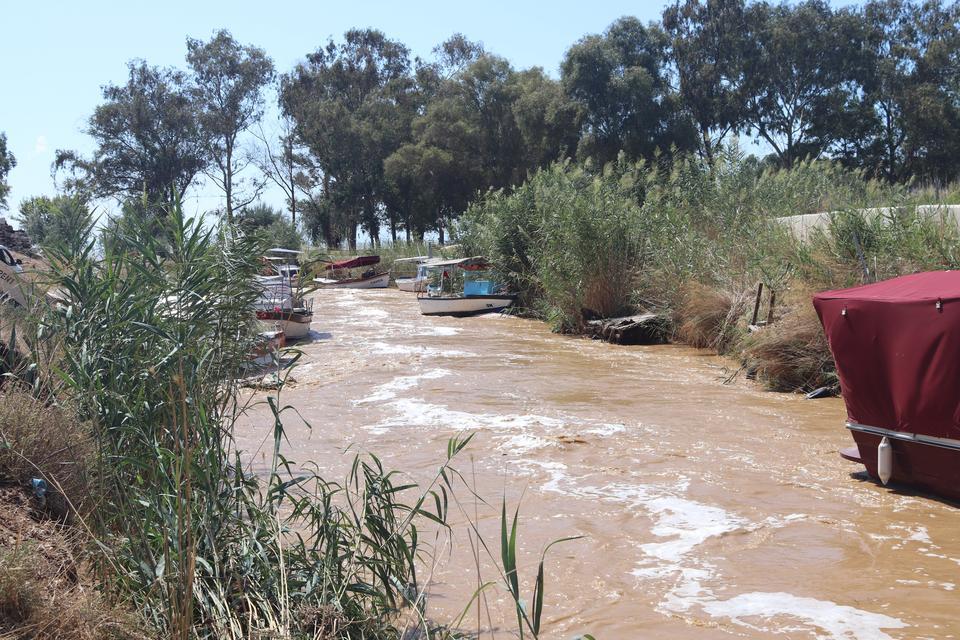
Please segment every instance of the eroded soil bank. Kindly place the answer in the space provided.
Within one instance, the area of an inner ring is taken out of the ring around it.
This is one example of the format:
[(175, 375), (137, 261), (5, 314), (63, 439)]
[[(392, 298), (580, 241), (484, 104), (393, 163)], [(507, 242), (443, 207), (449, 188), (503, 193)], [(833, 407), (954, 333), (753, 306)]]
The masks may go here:
[[(724, 385), (727, 361), (679, 346), (625, 347), (554, 335), (541, 323), (499, 316), (462, 319), (422, 317), (413, 294), (390, 290), (317, 292), (312, 338), (283, 400), (297, 407), (313, 428), (287, 420), (290, 459), (315, 465), (329, 478), (341, 478), (356, 448), (370, 452), (419, 481), (428, 480), (444, 457), (447, 438), (466, 429), (478, 434), (457, 466), (489, 505), (479, 503), (463, 490), (453, 539), (438, 550), (427, 613), (436, 620), (449, 621), (459, 614), (478, 584), (465, 518), (476, 521), (495, 554), (498, 550), (500, 500), (521, 505), (521, 576), (533, 578), (540, 549), (552, 539), (573, 535), (585, 537), (553, 548), (547, 562), (546, 637), (563, 638), (587, 631), (601, 638), (820, 638), (866, 640), (894, 638), (951, 638), (957, 636), (960, 571), (960, 509), (934, 500), (878, 487), (836, 453), (848, 443), (842, 401), (765, 392), (745, 380)], [(271, 442), (271, 418), (263, 407), (244, 420), (237, 436), (258, 464)], [(490, 591), (479, 621), (473, 610), (463, 626), (510, 630), (511, 615), (503, 592)], [(480, 560), (484, 580), (497, 577), (489, 562)]]

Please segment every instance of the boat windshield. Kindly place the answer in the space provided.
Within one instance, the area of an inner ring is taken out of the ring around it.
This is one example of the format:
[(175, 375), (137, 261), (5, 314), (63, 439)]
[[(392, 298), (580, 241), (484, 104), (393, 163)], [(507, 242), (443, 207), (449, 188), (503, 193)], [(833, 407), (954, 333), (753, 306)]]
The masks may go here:
[(423, 265), (422, 269), (429, 279), (427, 289), (428, 295), (448, 295), (483, 296), (496, 294), (498, 287), (493, 272), (488, 269), (479, 270), (475, 269), (469, 270), (458, 268), (454, 265)]

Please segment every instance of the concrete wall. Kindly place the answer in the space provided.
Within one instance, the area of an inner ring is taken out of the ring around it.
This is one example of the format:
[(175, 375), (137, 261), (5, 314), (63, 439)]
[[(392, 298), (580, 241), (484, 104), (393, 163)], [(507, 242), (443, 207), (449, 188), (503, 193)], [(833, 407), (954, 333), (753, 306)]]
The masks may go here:
[[(796, 238), (802, 241), (808, 241), (816, 230), (828, 230), (832, 216), (841, 212), (835, 211), (783, 217), (775, 220), (787, 227)], [(949, 224), (960, 229), (960, 205), (921, 205), (916, 208), (918, 214), (928, 219), (941, 221), (945, 224)], [(879, 218), (883, 221), (889, 221), (901, 208), (884, 207), (859, 210), (867, 219), (872, 220)]]

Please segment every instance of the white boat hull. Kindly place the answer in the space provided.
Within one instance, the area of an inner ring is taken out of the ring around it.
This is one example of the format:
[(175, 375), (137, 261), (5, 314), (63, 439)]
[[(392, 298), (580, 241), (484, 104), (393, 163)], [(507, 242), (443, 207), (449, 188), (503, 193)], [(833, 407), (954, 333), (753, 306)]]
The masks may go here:
[(325, 278), (314, 278), (314, 282), (319, 285), (319, 288), (347, 288), (358, 289), (387, 288), (389, 284), (390, 274), (385, 272), (366, 278), (355, 278), (343, 280), (336, 280)]
[(513, 296), (503, 295), (485, 296), (436, 297), (422, 296), (418, 298), (422, 315), (443, 315), (464, 316), (503, 311), (513, 303)]
[(312, 311), (298, 310), (292, 311), (282, 311), (266, 312), (258, 311), (258, 320), (264, 331), (273, 331), (278, 330), (283, 332), (287, 339), (297, 339), (306, 337), (309, 333), (313, 315)]
[(421, 278), (396, 278), (395, 281), (397, 288), (403, 291), (416, 292), (422, 292), (426, 291), (428, 280)]

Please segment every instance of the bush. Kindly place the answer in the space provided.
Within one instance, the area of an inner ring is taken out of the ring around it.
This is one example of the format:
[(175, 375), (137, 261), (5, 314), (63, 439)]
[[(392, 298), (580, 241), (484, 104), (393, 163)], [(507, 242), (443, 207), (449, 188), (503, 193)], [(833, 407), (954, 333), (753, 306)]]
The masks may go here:
[(493, 260), (506, 282), (521, 295), (522, 305), (550, 322), (557, 331), (579, 331), (589, 317), (612, 317), (628, 310), (641, 248), (639, 209), (630, 192), (629, 165), (616, 165), (599, 175), (594, 175), (582, 168), (566, 161), (537, 172), (526, 183), (509, 195), (501, 191), (490, 193), (470, 206), (457, 229), (458, 238), (465, 246), (465, 253), (486, 255)]

